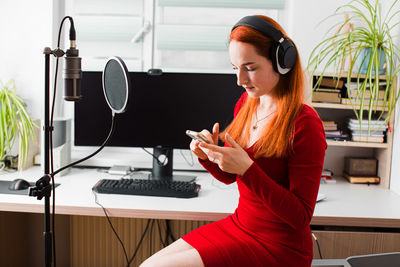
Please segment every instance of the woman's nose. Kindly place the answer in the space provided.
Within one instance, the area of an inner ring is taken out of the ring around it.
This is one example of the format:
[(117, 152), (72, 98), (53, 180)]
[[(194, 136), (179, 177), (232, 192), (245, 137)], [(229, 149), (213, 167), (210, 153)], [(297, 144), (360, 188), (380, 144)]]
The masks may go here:
[(246, 85), (248, 82), (248, 77), (244, 70), (238, 69), (237, 72), (237, 84), (240, 86)]

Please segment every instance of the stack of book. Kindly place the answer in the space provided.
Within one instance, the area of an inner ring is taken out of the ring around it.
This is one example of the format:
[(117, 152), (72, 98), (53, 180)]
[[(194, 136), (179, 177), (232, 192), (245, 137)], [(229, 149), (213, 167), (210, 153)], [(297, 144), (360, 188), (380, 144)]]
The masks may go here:
[(320, 183), (328, 184), (332, 183), (336, 183), (336, 179), (333, 177), (333, 173), (332, 171), (328, 169), (324, 169), (322, 172), (321, 176), (321, 180)]
[(312, 96), (312, 102), (336, 103), (341, 103), (341, 98), (343, 89), (345, 89), (343, 80), (335, 78), (336, 77), (323, 77), (318, 87), (313, 91)]
[(349, 135), (338, 129), (337, 123), (334, 121), (323, 121), (323, 125), (325, 133), (326, 139), (331, 140), (343, 141), (344, 140), (349, 140)]
[(367, 142), (384, 143), (387, 129), (388, 128), (384, 121), (380, 120), (372, 120), (370, 121), (366, 120), (362, 120), (361, 124), (357, 119), (349, 119), (348, 124), (348, 128), (350, 132), (352, 137), (351, 141), (363, 142)]
[[(345, 83), (345, 85), (348, 89), (348, 98), (342, 98), (341, 104), (353, 105), (360, 105), (361, 101), (360, 98), (363, 98), (363, 104), (368, 106), (371, 98), (371, 92), (368, 85), (367, 84), (366, 88), (364, 92), (358, 90), (360, 84), (357, 84), (356, 82), (352, 82), (349, 84)], [(375, 93), (374, 102), (375, 103), (377, 107), (383, 107), (385, 90), (386, 85), (386, 81), (384, 81), (379, 83), (379, 90)]]
[(351, 183), (359, 183), (376, 184), (380, 184), (380, 178), (377, 174), (377, 167), (378, 161), (374, 158), (363, 158), (345, 157), (345, 166), (343, 176)]

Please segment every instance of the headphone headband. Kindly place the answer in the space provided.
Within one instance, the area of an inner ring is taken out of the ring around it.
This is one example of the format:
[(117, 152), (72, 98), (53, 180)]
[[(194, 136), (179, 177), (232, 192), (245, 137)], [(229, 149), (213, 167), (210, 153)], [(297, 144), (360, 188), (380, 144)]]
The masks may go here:
[(260, 32), (264, 35), (270, 37), (273, 41), (277, 42), (281, 42), (281, 39), (285, 37), (284, 36), (282, 32), (277, 29), (268, 22), (265, 20), (259, 17), (255, 16), (246, 16), (239, 20), (233, 27), (231, 31), (233, 31), (236, 27), (240, 26), (244, 26), (249, 27)]
[(239, 26), (245, 26), (251, 28), (272, 39), (275, 43), (271, 46), (270, 53), (270, 57), (272, 61), (273, 65), (275, 71), (281, 74), (285, 74), (289, 72), (294, 65), (296, 61), (297, 57), (297, 51), (293, 43), (283, 35), (283, 33), (267, 21), (259, 17), (255, 16), (246, 16), (241, 19), (233, 26), (232, 31)]

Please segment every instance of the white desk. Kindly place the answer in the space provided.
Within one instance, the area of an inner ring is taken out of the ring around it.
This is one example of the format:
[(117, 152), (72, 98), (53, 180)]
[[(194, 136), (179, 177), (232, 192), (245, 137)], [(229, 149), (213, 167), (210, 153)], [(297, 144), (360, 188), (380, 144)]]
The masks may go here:
[[(239, 197), (236, 184), (227, 186), (215, 180), (206, 172), (176, 172), (176, 174), (198, 175), (197, 181), (201, 186), (199, 197), (188, 199), (140, 196), (115, 195), (99, 194), (98, 199), (107, 209), (110, 216), (119, 217), (168, 219), (213, 221), (221, 219), (234, 212)], [(336, 184), (322, 184), (319, 191), (327, 195), (326, 199), (317, 203), (311, 225), (317, 225), (385, 227), (400, 228), (400, 196), (388, 190), (372, 185), (354, 185), (339, 179)], [(95, 202), (91, 188), (100, 178), (111, 178), (118, 179), (119, 176), (99, 172), (95, 169), (80, 169), (74, 169), (66, 176), (56, 177), (56, 183), (61, 183), (56, 189), (56, 213), (69, 215), (105, 216), (102, 210)], [(40, 201), (33, 197), (18, 195), (0, 194), (0, 211), (6, 211), (43, 213), (43, 200)], [(18, 178), (23, 178), (31, 182), (35, 181), (43, 175), (39, 167), (35, 167), (21, 173), (13, 173), (0, 176), (1, 180), (12, 180)]]
[[(57, 261), (63, 266), (120, 266), (125, 265), (121, 250), (106, 221), (102, 210), (95, 202), (91, 188), (101, 178), (118, 178), (120, 177), (99, 172), (95, 169), (73, 169), (68, 175), (56, 178), (56, 183), (61, 183), (56, 189), (56, 214), (60, 215), (57, 219)], [(202, 186), (198, 197), (189, 199), (155, 197), (99, 194), (98, 199), (106, 208), (118, 229), (122, 239), (128, 244), (127, 251), (133, 251), (140, 238), (146, 218), (171, 219), (173, 223), (175, 236), (180, 236), (210, 221), (219, 220), (234, 212), (239, 197), (236, 184), (227, 186), (217, 181), (205, 172), (185, 173), (198, 176), (197, 182)], [(317, 203), (311, 224), (325, 226), (343, 226), (400, 228), (400, 196), (390, 191), (371, 185), (352, 185), (339, 179), (337, 184), (321, 184), (320, 192), (326, 194), (327, 199)], [(11, 256), (0, 259), (0, 265), (8, 266), (14, 264), (16, 259), (20, 260), (20, 266), (43, 266), (42, 238), (44, 201), (31, 197), (22, 195), (0, 194), (0, 224), (4, 241), (0, 245), (2, 251)], [(369, 233), (324, 231), (314, 231), (320, 240), (322, 253), (326, 258), (344, 258), (353, 255), (398, 251), (399, 233)], [(0, 176), (1, 180), (12, 180), (18, 178), (24, 178), (32, 183), (42, 176), (42, 172), (38, 166), (21, 173), (14, 173)], [(151, 254), (145, 249), (140, 257), (135, 260), (134, 267)], [(158, 241), (152, 252), (153, 253), (162, 247)], [(18, 256), (21, 251), (29, 256), (22, 258)], [(314, 248), (314, 257), (319, 257), (318, 251)], [(145, 248), (149, 247), (149, 241), (145, 241)], [(354, 243), (358, 246), (346, 246)], [(107, 244), (102, 247), (98, 244)]]

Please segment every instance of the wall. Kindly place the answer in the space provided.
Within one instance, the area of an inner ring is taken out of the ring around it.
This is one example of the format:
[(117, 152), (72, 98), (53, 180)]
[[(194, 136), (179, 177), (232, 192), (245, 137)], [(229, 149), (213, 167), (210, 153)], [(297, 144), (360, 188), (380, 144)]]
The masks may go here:
[(52, 10), (53, 6), (51, 0), (32, 1), (26, 0), (2, 0), (0, 6), (1, 10), (0, 23), (0, 34), (1, 38), (0, 47), (0, 80), (4, 83), (10, 79), (14, 79), (16, 83), (17, 91), (23, 99), (27, 102), (28, 110), (34, 119), (42, 117), (44, 78), (44, 62), (43, 49), (47, 46), (51, 46), (52, 22)]
[[(62, 9), (63, 1), (43, 0), (39, 1), (17, 0), (2, 0), (1, 6), (2, 14), (0, 18), (0, 34), (2, 38), (0, 45), (0, 80), (4, 82), (11, 78), (15, 79), (18, 93), (27, 101), (29, 111), (35, 119), (42, 117), (43, 99), (43, 89), (44, 63), (42, 51), (45, 46), (54, 47), (55, 42), (52, 38), (58, 30), (58, 22), (62, 15)], [(305, 0), (301, 1), (287, 0), (287, 9), (284, 13), (289, 16), (284, 21), (288, 34), (292, 37), (299, 48), (303, 66), (307, 65), (307, 60), (313, 48), (323, 37), (332, 22), (324, 23), (317, 27), (318, 23), (332, 13), (339, 5), (349, 2), (344, 0)], [(395, 162), (400, 162), (400, 149), (396, 149), (400, 144), (400, 123), (393, 126), (395, 133), (392, 170), (392, 181), (391, 186), (394, 191), (400, 194), (400, 166)], [(390, 6), (389, 1), (382, 1), (384, 10)], [(57, 106), (60, 110), (64, 104), (60, 101)], [(57, 25), (53, 29), (52, 24)]]

